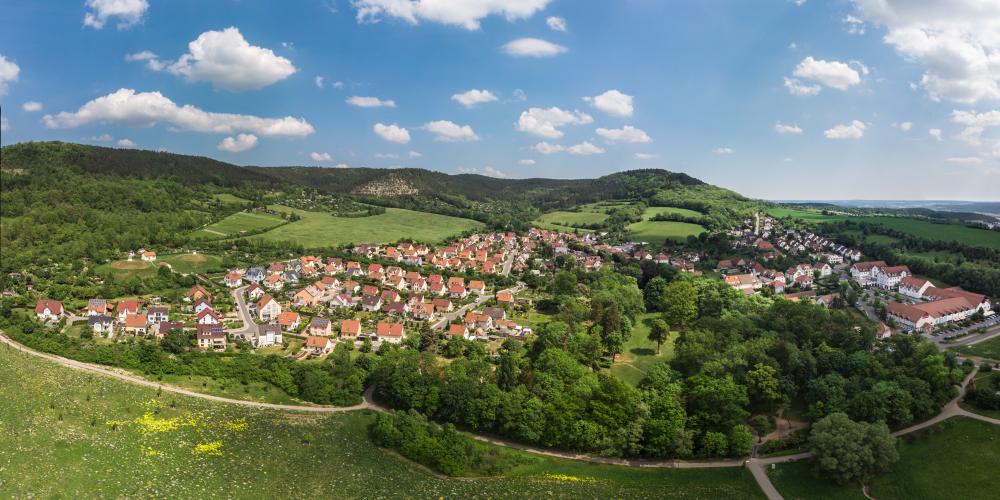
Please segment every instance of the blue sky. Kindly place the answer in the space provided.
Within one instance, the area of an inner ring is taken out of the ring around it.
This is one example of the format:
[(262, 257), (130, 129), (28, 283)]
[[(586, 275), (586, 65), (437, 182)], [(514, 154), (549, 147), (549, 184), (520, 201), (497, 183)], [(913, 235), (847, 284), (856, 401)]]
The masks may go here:
[(0, 101), (3, 105), (3, 144), (32, 140), (59, 140), (195, 154), (244, 165), (407, 166), (509, 177), (592, 177), (632, 168), (662, 168), (682, 172), (751, 196), (778, 199), (1000, 199), (1000, 2), (979, 0), (725, 1), (673, 2), (649, 0), (585, 1), (551, 0), (287, 0), (282, 2), (161, 0), (7, 1), (0, 22)]

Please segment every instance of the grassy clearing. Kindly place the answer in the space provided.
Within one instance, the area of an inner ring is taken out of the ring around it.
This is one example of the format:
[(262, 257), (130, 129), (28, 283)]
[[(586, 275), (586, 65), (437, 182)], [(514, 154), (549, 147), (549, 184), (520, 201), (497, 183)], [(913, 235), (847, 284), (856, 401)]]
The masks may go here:
[(669, 214), (695, 218), (701, 217), (704, 215), (694, 210), (674, 207), (648, 207), (643, 214), (643, 219), (648, 220), (656, 216)]
[(838, 215), (826, 215), (817, 210), (796, 209), (780, 207), (768, 209), (767, 213), (773, 217), (779, 218), (790, 217), (801, 219), (808, 222), (813, 222), (820, 223), (845, 220), (849, 218), (848, 216)]
[(629, 340), (625, 345), (622, 353), (610, 370), (612, 374), (633, 385), (637, 385), (645, 376), (647, 370), (654, 364), (668, 360), (673, 356), (673, 348), (677, 333), (672, 332), (670, 337), (661, 345), (659, 355), (656, 354), (656, 344), (648, 339), (648, 334), (650, 329), (649, 321), (658, 317), (659, 313), (647, 313), (640, 316), (639, 320), (632, 330)]
[(66, 368), (0, 346), (0, 386), (5, 388), (4, 404), (0, 406), (0, 469), (5, 497), (119, 498), (124, 497), (196, 498), (305, 498), (309, 497), (376, 498), (418, 497), (423, 498), (585, 498), (763, 498), (749, 473), (741, 468), (661, 470), (596, 465), (527, 455), (526, 462), (504, 477), (472, 479), (444, 479), (375, 447), (367, 439), (366, 427), (373, 417), (369, 412), (354, 412), (329, 416), (276, 412), (185, 398)]
[(285, 222), (281, 217), (271, 214), (254, 212), (250, 213), (246, 212), (238, 212), (224, 218), (220, 221), (209, 225), (195, 233), (196, 236), (216, 239), (229, 236), (235, 236), (245, 232), (273, 228)]
[(222, 258), (216, 255), (197, 253), (199, 254), (179, 254), (159, 256), (157, 262), (164, 262), (170, 264), (173, 270), (180, 273), (202, 273), (220, 270), (222, 265)]
[(1000, 249), (1000, 232), (967, 227), (959, 224), (949, 223), (936, 223), (924, 220), (901, 217), (858, 217), (854, 219), (859, 221), (879, 224), (883, 226), (920, 237), (944, 242), (955, 241), (972, 246), (977, 246)]
[(472, 220), (429, 213), (401, 209), (387, 208), (384, 214), (367, 217), (346, 218), (333, 216), (327, 213), (305, 211), (276, 205), (273, 209), (283, 212), (296, 212), (302, 219), (251, 238), (281, 241), (292, 241), (308, 247), (320, 247), (354, 243), (388, 243), (407, 238), (425, 242), (437, 242), (466, 231), (482, 227), (481, 223)]
[(579, 226), (603, 223), (607, 219), (607, 215), (601, 212), (585, 211), (578, 212), (562, 211), (556, 211), (548, 213), (542, 215), (536, 219), (536, 223), (547, 224), (554, 224), (564, 226)]
[[(959, 498), (970, 500), (996, 498), (996, 472), (1000, 462), (1000, 427), (968, 418), (955, 417), (916, 434), (903, 437), (899, 446), (900, 459), (891, 472), (881, 475), (871, 481), (871, 495), (878, 499)], [(772, 482), (786, 498), (862, 498), (860, 486), (841, 486), (812, 476), (810, 465), (806, 463), (779, 464), (774, 471), (769, 471)]]
[(237, 204), (242, 205), (251, 201), (228, 193), (222, 193), (213, 195), (214, 199), (227, 204)]
[(668, 240), (683, 240), (692, 235), (696, 236), (706, 231), (702, 225), (683, 222), (645, 220), (637, 223), (630, 224), (627, 228), (631, 234), (631, 239), (655, 243), (662, 243)]
[(141, 279), (155, 276), (158, 271), (157, 266), (153, 263), (140, 260), (126, 261), (128, 260), (120, 260), (100, 265), (95, 267), (95, 272), (104, 275), (113, 275), (116, 280), (122, 280), (132, 278), (137, 278)]
[(966, 355), (975, 356), (989, 359), (1000, 362), (1000, 337), (993, 338), (970, 346), (963, 346), (950, 348), (953, 350)]

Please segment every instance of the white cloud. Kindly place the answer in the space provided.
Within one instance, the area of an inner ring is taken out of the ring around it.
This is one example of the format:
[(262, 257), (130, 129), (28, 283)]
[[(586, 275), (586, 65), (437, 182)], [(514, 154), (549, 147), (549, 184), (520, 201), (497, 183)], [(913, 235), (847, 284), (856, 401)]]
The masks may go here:
[(42, 103), (35, 101), (28, 101), (22, 104), (22, 109), (27, 112), (36, 112), (41, 111), (43, 107)]
[(622, 93), (617, 90), (608, 90), (602, 94), (592, 97), (584, 97), (583, 99), (594, 107), (609, 114), (617, 116), (626, 117), (632, 116), (634, 110), (633, 105), (633, 96)]
[(973, 111), (965, 111), (953, 110), (951, 120), (953, 122), (969, 126), (1000, 126), (1000, 111), (996, 110), (982, 113), (978, 113)]
[(462, 174), (469, 174), (480, 175), (497, 178), (508, 178), (507, 174), (491, 166), (486, 166), (480, 169), (474, 168), (458, 168), (458, 172)]
[(930, 128), (928, 131), (929, 135), (939, 141), (943, 140), (942, 139), (942, 133), (941, 129), (937, 128)]
[(790, 42), (787, 47), (788, 49), (792, 50), (797, 49), (798, 45), (794, 42)]
[(596, 129), (596, 134), (600, 136), (609, 142), (616, 143), (648, 143), (653, 141), (645, 131), (626, 124), (622, 129), (614, 129), (600, 128)]
[(319, 88), (323, 88), (324, 87), (324, 83), (325, 77), (318, 75), (316, 75), (313, 80), (314, 81), (314, 85)]
[(951, 157), (946, 159), (947, 162), (962, 165), (966, 165), (973, 166), (980, 165), (984, 162), (981, 158), (977, 157)]
[(125, 59), (128, 62), (141, 62), (145, 61), (148, 68), (154, 71), (162, 71), (170, 63), (161, 61), (156, 54), (148, 50), (144, 50), (136, 53), (126, 54)]
[(9, 123), (6, 117), (2, 116), (0, 116), (0, 131), (7, 131), (9, 128)]
[(315, 132), (314, 128), (303, 119), (288, 116), (283, 118), (265, 118), (249, 115), (207, 112), (191, 105), (179, 106), (158, 92), (140, 92), (124, 88), (112, 93), (92, 100), (82, 106), (75, 112), (61, 112), (56, 115), (46, 115), (42, 120), (48, 128), (73, 128), (92, 123), (113, 123), (118, 125), (134, 127), (148, 127), (160, 123), (166, 123), (178, 129), (202, 133), (229, 134), (247, 132), (266, 137), (305, 137)]
[(478, 30), (482, 19), (491, 15), (502, 15), (509, 21), (528, 18), (546, 7), (551, 0), (451, 0), (447, 1), (435, 0), (352, 0), (352, 4), (357, 10), (357, 22), (379, 22), (383, 16), (399, 18), (410, 24), (416, 24), (421, 20), (462, 27), (468, 30)]
[(819, 85), (812, 84), (812, 85), (804, 83), (797, 79), (785, 77), (784, 80), (784, 85), (792, 95), (801, 96), (810, 96), (817, 95), (823, 88)]
[[(804, 79), (816, 81), (828, 87), (840, 90), (846, 90), (851, 86), (859, 84), (861, 80), (859, 73), (848, 64), (837, 61), (818, 60), (809, 55), (797, 65), (793, 72), (793, 76)], [(862, 71), (867, 73), (867, 68), (861, 65)]]
[(838, 140), (841, 139), (859, 139), (863, 137), (867, 126), (862, 122), (858, 120), (854, 120), (849, 124), (845, 125), (843, 124), (834, 126), (833, 128), (824, 131), (824, 136), (828, 139)]
[(412, 159), (419, 158), (421, 158), (423, 155), (419, 152), (412, 150), (408, 152), (408, 157)]
[(565, 147), (561, 145), (555, 144), (551, 144), (545, 141), (543, 141), (534, 145), (532, 149), (539, 153), (548, 155), (565, 151)]
[(435, 141), (446, 142), (467, 142), (480, 140), (470, 125), (459, 125), (453, 122), (445, 120), (438, 120), (427, 123), (421, 128), (435, 134)]
[(398, 159), (400, 155), (393, 153), (377, 153), (373, 156), (378, 159)]
[(797, 6), (801, 6), (805, 4), (807, 0), (790, 0)]
[(214, 87), (232, 91), (256, 90), (285, 79), (297, 71), (290, 60), (277, 55), (270, 49), (250, 45), (236, 27), (230, 27), (220, 31), (207, 31), (188, 44), (189, 52), (183, 55), (175, 62), (166, 67), (170, 73), (185, 77), (189, 82), (207, 81), (212, 83)]
[(993, 0), (956, 0), (947, 2), (903, 0), (853, 0), (858, 18), (886, 28), (884, 42), (894, 47), (897, 52), (906, 59), (923, 65), (925, 69), (919, 84), (934, 101), (945, 99), (957, 102), (966, 103), (1000, 99), (1000, 3)]
[(134, 149), (139, 148), (137, 144), (129, 139), (124, 138), (117, 141), (117, 146), (121, 148), (128, 149)]
[(567, 148), (567, 152), (574, 155), (590, 155), (603, 154), (605, 150), (585, 140), (584, 142)]
[(564, 136), (558, 128), (567, 125), (583, 125), (593, 123), (593, 117), (579, 111), (566, 111), (556, 107), (546, 109), (533, 107), (521, 113), (518, 121), (515, 126), (517, 130), (538, 136), (552, 139)]
[(511, 95), (511, 99), (507, 102), (525, 101), (527, 98), (526, 94), (522, 89), (518, 88), (513, 91)]
[(905, 121), (899, 124), (900, 131), (901, 130), (907, 133), (912, 127), (912, 122)]
[[(318, 162), (328, 162), (332, 161), (332, 156), (327, 152), (311, 152), (309, 156), (313, 161)], [(338, 164), (337, 167), (341, 169), (341, 165), (344, 165), (343, 169), (347, 166), (343, 164)]]
[(367, 108), (385, 107), (392, 108), (396, 107), (394, 100), (382, 100), (376, 97), (352, 96), (346, 99), (347, 103), (358, 107)]
[(992, 151), (992, 155), (997, 158), (1000, 158), (1000, 141), (996, 141), (998, 142), (994, 143)]
[(566, 47), (546, 41), (541, 39), (528, 37), (517, 39), (507, 43), (503, 47), (504, 52), (511, 56), (520, 57), (533, 57), (537, 58), (548, 57), (552, 57), (563, 53), (568, 50)]
[(465, 92), (452, 95), (451, 99), (459, 103), (467, 108), (472, 108), (479, 104), (497, 101), (498, 99), (493, 93), (488, 90), (483, 89), (483, 90), (472, 89)]
[(786, 134), (801, 135), (804, 131), (796, 125), (789, 125), (777, 122), (774, 127), (775, 131), (780, 134)]
[(964, 128), (958, 136), (959, 139), (968, 144), (973, 146), (977, 146), (981, 145), (981, 138), (984, 128), (980, 126), (973, 126)]
[(97, 136), (92, 136), (88, 138), (88, 140), (98, 142), (109, 142), (113, 140), (113, 137), (109, 134), (105, 133)]
[(147, 0), (87, 0), (85, 5), (92, 10), (86, 13), (84, 19), (84, 25), (96, 29), (102, 29), (108, 20), (113, 17), (118, 18), (117, 28), (121, 30), (130, 28), (141, 21), (143, 16), (149, 7)]
[(793, 161), (793, 159), (789, 157), (785, 157), (787, 158), (783, 158), (782, 162), (787, 163), (792, 163)]
[(0, 97), (6, 94), (8, 90), (8, 86), (9, 82), (17, 82), (20, 70), (19, 66), (12, 61), (9, 61), (0, 53)]
[(520, 165), (527, 166), (535, 165), (536, 161), (532, 159), (522, 159), (518, 161), (519, 166)]
[(333, 87), (337, 89), (343, 89), (345, 86), (344, 82), (340, 81), (334, 81), (332, 84)]
[(410, 140), (410, 136), (408, 131), (404, 128), (400, 127), (395, 124), (387, 125), (380, 123), (376, 123), (373, 128), (374, 132), (382, 138), (387, 141), (402, 144), (407, 144)]
[(734, 154), (735, 152), (734, 150), (728, 147), (721, 147), (714, 149), (712, 152), (717, 155), (724, 156), (726, 156)]
[(633, 159), (640, 160), (651, 160), (659, 158), (659, 155), (655, 154), (647, 153), (633, 153)]
[(230, 136), (223, 139), (217, 146), (219, 150), (237, 153), (249, 150), (253, 148), (257, 145), (258, 139), (255, 135), (240, 133), (235, 138)]
[(560, 17), (556, 16), (551, 16), (546, 19), (546, 23), (549, 28), (555, 31), (561, 32), (565, 32), (569, 29), (565, 18)]
[(841, 22), (845, 24), (845, 28), (849, 34), (856, 35), (863, 35), (865, 32), (865, 22), (861, 19), (853, 15), (848, 14)]

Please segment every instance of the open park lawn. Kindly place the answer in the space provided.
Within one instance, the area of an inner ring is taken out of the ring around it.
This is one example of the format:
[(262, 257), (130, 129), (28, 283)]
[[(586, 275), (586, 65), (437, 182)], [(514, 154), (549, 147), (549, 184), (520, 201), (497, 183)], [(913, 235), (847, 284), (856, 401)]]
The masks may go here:
[(170, 264), (173, 270), (177, 272), (186, 274), (191, 273), (202, 273), (222, 270), (222, 258), (215, 255), (199, 253), (193, 254), (183, 254), (165, 255), (159, 256), (157, 262), (162, 262)]
[(158, 271), (157, 266), (153, 263), (136, 259), (131, 261), (123, 260), (111, 262), (97, 266), (94, 271), (100, 274), (113, 274), (116, 280), (123, 280), (131, 278), (143, 278), (155, 276)]
[(296, 212), (302, 219), (253, 237), (253, 238), (279, 241), (290, 241), (312, 248), (353, 243), (387, 243), (406, 238), (421, 242), (436, 243), (465, 231), (480, 228), (482, 224), (473, 220), (402, 209), (388, 208), (384, 214), (365, 217), (336, 217), (324, 212), (312, 212), (281, 206), (270, 207), (280, 212)]
[(244, 232), (260, 230), (279, 226), (285, 222), (280, 216), (258, 212), (237, 212), (226, 217), (220, 221), (209, 225), (202, 229), (194, 233), (195, 236), (212, 239), (216, 239), (234, 236), (237, 236)]
[(571, 212), (573, 211), (553, 211), (540, 216), (535, 220), (541, 224), (551, 224), (568, 227), (575, 226), (580, 226), (603, 223), (607, 218), (607, 216), (604, 212), (589, 211)]
[[(870, 484), (870, 495), (881, 500), (896, 499), (939, 499), (988, 500), (997, 498), (998, 471), (1000, 467), (1000, 426), (962, 417), (955, 417), (917, 433), (901, 437), (899, 446), (900, 460), (893, 466), (892, 471), (874, 478)], [(815, 478), (812, 474), (811, 464), (803, 462), (776, 465), (775, 470), (769, 470), (770, 479), (786, 499), (864, 499), (859, 485), (841, 486), (828, 481)]]
[(952, 349), (963, 354), (985, 358), (1000, 362), (1000, 337), (995, 337), (970, 346), (956, 347)]
[(645, 376), (647, 370), (654, 364), (668, 360), (672, 357), (674, 344), (677, 336), (677, 332), (672, 332), (669, 338), (661, 345), (659, 355), (656, 354), (656, 343), (648, 340), (648, 334), (650, 329), (649, 321), (658, 317), (659, 313), (647, 313), (639, 316), (639, 320), (632, 330), (630, 337), (623, 350), (611, 368), (611, 373), (623, 380), (637, 386)]
[(657, 215), (671, 213), (696, 217), (702, 215), (690, 210), (671, 207), (649, 207), (644, 212), (642, 221), (631, 224), (627, 227), (633, 239), (654, 243), (662, 243), (668, 240), (684, 240), (691, 235), (697, 236), (705, 231), (704, 227), (700, 225), (686, 222), (662, 221), (650, 220)]
[(285, 413), (204, 401), (136, 386), (102, 376), (83, 373), (0, 346), (0, 387), (4, 388), (4, 404), (0, 405), (0, 477), (4, 496), (82, 498), (107, 497), (216, 498), (308, 498), (400, 498), (541, 498), (763, 498), (748, 471), (739, 468), (666, 470), (625, 468), (551, 459), (524, 453), (523, 462), (504, 477), (447, 480), (370, 445), (365, 428), (373, 416), (367, 412), (324, 415)]

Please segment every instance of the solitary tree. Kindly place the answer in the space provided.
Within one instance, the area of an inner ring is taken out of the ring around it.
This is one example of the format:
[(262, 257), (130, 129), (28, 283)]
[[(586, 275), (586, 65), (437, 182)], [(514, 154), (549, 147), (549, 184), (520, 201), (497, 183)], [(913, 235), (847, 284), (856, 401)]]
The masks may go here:
[(663, 316), (664, 320), (672, 327), (683, 328), (697, 318), (698, 314), (698, 308), (697, 301), (698, 297), (697, 290), (690, 282), (682, 281), (672, 283), (664, 290)]
[(816, 459), (816, 467), (820, 473), (842, 484), (858, 481), (863, 482), (878, 473), (886, 471), (899, 458), (895, 445), (896, 439), (890, 433), (886, 424), (882, 422), (873, 424), (852, 421), (846, 414), (837, 412), (831, 414), (817, 422), (813, 427), (809, 437), (809, 447)]
[(657, 346), (656, 354), (659, 355), (661, 345), (669, 336), (670, 329), (666, 322), (661, 319), (656, 319), (651, 322), (650, 329), (648, 336), (648, 340), (655, 342)]

